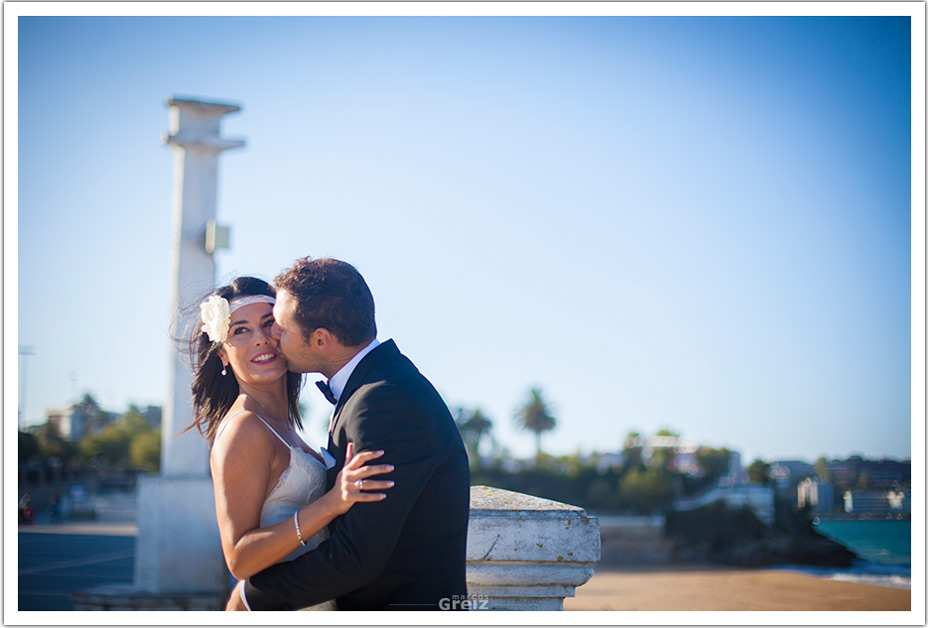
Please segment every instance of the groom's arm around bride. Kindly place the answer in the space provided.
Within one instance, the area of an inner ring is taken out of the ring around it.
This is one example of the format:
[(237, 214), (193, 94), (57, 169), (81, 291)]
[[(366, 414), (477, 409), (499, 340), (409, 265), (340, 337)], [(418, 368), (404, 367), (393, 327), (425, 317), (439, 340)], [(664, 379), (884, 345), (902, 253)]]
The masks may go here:
[[(272, 566), (247, 580), (244, 598), (252, 610), (295, 609), (336, 598), (340, 610), (440, 610), (441, 601), (466, 597), (465, 570), (466, 535), (469, 510), (469, 473), (466, 452), (450, 413), (436, 390), (390, 340), (380, 345), (373, 337), (356, 346), (351, 356), (366, 353), (354, 366), (339, 395), (329, 435), (329, 450), (336, 462), (329, 474), (329, 483), (344, 464), (347, 444), (353, 442), (355, 451), (384, 450), (381, 463), (395, 466), (390, 478), (396, 482), (385, 500), (358, 504), (331, 524), (329, 541), (293, 561)], [(370, 323), (373, 330), (373, 300), (358, 271), (342, 261), (303, 259), (276, 280), (286, 333), (288, 309), (312, 305), (314, 294), (305, 277), (321, 276), (327, 293), (342, 282), (348, 294), (357, 294), (359, 281), (370, 299)], [(300, 341), (312, 345), (307, 351), (325, 352), (324, 342), (339, 344), (338, 336), (317, 330), (306, 336), (300, 333)], [(281, 348), (292, 364), (291, 353), (286, 339), (281, 339)], [(337, 374), (318, 369), (332, 380)], [(277, 307), (274, 318), (281, 322)]]

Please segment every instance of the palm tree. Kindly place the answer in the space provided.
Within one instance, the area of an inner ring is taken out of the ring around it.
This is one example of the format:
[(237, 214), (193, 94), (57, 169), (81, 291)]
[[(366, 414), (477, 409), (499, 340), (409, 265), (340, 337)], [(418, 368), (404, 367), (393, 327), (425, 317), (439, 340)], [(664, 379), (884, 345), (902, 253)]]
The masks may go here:
[(101, 431), (107, 422), (107, 416), (102, 410), (99, 404), (93, 395), (89, 392), (85, 392), (80, 401), (74, 405), (74, 410), (77, 410), (83, 417), (85, 433), (97, 433)]
[(556, 425), (556, 420), (543, 396), (539, 387), (532, 387), (529, 392), (529, 398), (515, 416), (515, 423), (519, 429), (527, 429), (535, 433), (536, 439), (536, 462), (540, 460), (541, 454), (541, 433), (554, 429)]
[(456, 422), (464, 440), (468, 447), (468, 451), (475, 466), (479, 466), (479, 453), (480, 443), (483, 437), (490, 432), (492, 425), (492, 421), (478, 408), (472, 411), (464, 408), (460, 408), (457, 413), (457, 417)]

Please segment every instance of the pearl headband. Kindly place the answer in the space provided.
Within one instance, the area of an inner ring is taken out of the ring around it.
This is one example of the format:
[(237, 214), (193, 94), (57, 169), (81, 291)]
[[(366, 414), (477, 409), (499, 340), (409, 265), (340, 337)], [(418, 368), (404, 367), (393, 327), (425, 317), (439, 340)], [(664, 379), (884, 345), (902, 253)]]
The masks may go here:
[(231, 318), (231, 313), (245, 306), (257, 303), (267, 303), (272, 305), (276, 302), (274, 297), (267, 295), (251, 295), (235, 298), (231, 302), (217, 295), (211, 295), (206, 301), (200, 304), (202, 327), (201, 331), (207, 334), (211, 342), (223, 342), (227, 339)]

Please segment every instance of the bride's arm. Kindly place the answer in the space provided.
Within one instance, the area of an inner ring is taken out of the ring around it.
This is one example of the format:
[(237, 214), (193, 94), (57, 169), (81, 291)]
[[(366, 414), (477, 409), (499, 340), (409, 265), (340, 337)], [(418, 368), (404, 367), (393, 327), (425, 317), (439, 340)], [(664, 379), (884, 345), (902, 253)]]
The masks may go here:
[[(244, 415), (236, 417), (214, 444), (210, 458), (219, 528), (223, 552), (230, 571), (238, 579), (246, 578), (286, 557), (301, 545), (292, 517), (270, 527), (260, 528), (260, 514), (269, 485), (274, 443), (266, 427)], [(318, 500), (302, 508), (298, 514), (301, 535), (304, 541), (316, 534), (336, 517), (345, 512), (357, 501), (379, 501), (383, 494), (358, 491), (354, 481), (390, 471), (383, 465), (362, 466), (379, 455), (374, 452), (363, 452), (351, 458), (339, 475), (335, 487)], [(364, 490), (384, 490), (392, 483), (367, 479)]]

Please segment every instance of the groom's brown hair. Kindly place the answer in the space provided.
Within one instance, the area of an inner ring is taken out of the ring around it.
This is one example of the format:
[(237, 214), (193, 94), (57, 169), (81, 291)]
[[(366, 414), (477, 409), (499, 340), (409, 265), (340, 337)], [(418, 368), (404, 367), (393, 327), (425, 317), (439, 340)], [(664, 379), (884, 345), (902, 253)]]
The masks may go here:
[(327, 329), (345, 346), (356, 346), (364, 344), (376, 337), (376, 328), (373, 296), (361, 274), (351, 264), (331, 258), (314, 259), (306, 257), (295, 261), (291, 267), (281, 272), (273, 281), (277, 290), (285, 290), (294, 296), (296, 301), (295, 319), (301, 328), (302, 336), (307, 341), (314, 330), (320, 328)]

